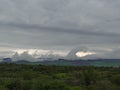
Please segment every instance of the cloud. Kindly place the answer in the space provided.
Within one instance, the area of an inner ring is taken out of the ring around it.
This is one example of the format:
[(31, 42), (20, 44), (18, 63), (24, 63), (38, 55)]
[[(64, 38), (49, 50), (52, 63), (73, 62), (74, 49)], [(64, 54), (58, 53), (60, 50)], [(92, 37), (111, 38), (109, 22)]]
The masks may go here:
[[(43, 54), (44, 53), (40, 53), (36, 51), (36, 52), (30, 54), (30, 52), (28, 51), (24, 51), (23, 53), (19, 54), (17, 52), (12, 56), (12, 60), (14, 61), (25, 60), (33, 62), (37, 61), (50, 60), (52, 61), (53, 60), (65, 59), (70, 60), (76, 60), (81, 59), (86, 60), (90, 59), (88, 60), (104, 59), (120, 59), (120, 49), (114, 50), (110, 50), (106, 51), (108, 50), (104, 51), (105, 50), (101, 51), (91, 48), (88, 48), (81, 46), (82, 47), (78, 47), (71, 50), (71, 51), (64, 55), (62, 55), (52, 51), (48, 51)], [(79, 52), (81, 52), (82, 55), (80, 56), (84, 55), (86, 56), (80, 57), (79, 58), (76, 54)]]
[(90, 55), (88, 55), (84, 57), (81, 58), (84, 59), (120, 59), (120, 49), (116, 49), (118, 50), (115, 50), (107, 52), (98, 53)]
[[(65, 51), (69, 51), (73, 48), (81, 46), (86, 46), (84, 47), (90, 48), (95, 47), (93, 48), (109, 49), (113, 49), (119, 48), (120, 40), (119, 41), (120, 35), (120, 10), (119, 12), (120, 5), (120, 1), (118, 0), (112, 1), (114, 0), (60, 0), (19, 0), (21, 1), (15, 0), (0, 0), (0, 47), (12, 48), (17, 49), (17, 48), (24, 49), (39, 49), (54, 50), (58, 51), (61, 50)], [(95, 51), (98, 52), (98, 49)]]
[(115, 50), (117, 49), (113, 50), (113, 51), (106, 54), (103, 56), (109, 59), (120, 59), (120, 49)]
[(88, 30), (83, 30), (72, 28), (74, 29), (67, 28), (55, 27), (57, 26), (51, 27), (49, 27), (45, 26), (47, 27), (36, 25), (23, 24), (11, 23), (10, 23), (0, 22), (0, 26), (5, 26), (15, 28), (13, 27), (18, 28), (19, 28), (23, 30), (24, 29), (26, 29), (32, 32), (34, 29), (34, 32), (38, 32), (42, 31), (46, 32), (45, 31), (50, 32), (54, 33), (53, 32), (57, 34), (58, 33), (62, 33), (60, 34), (64, 33), (71, 34), (80, 35), (84, 35), (97, 36), (112, 37), (118, 36), (118, 38), (120, 34), (116, 33), (106, 32), (104, 30), (104, 32)]
[(24, 52), (23, 53), (19, 55), (17, 52), (12, 56), (12, 60), (14, 61), (23, 60), (32, 61), (36, 61), (36, 58), (32, 57), (33, 56), (27, 53), (29, 52), (26, 51)]
[(36, 52), (35, 52), (31, 54), (30, 53), (29, 51), (24, 51), (24, 52), (19, 54), (17, 51), (16, 53), (12, 55), (12, 60), (14, 61), (25, 60), (33, 62), (37, 61), (50, 60), (58, 60), (60, 58), (64, 58), (64, 56), (57, 54), (51, 51), (48, 52), (44, 54)]

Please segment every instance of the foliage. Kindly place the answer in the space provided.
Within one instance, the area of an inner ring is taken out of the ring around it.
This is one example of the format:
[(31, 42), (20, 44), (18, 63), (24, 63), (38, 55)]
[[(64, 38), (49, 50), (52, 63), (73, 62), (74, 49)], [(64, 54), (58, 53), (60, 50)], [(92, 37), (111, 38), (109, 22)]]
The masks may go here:
[(0, 90), (120, 90), (120, 67), (100, 67), (86, 66), (82, 67), (78, 66), (52, 66), (34, 65), (29, 65), (11, 64), (0, 64)]

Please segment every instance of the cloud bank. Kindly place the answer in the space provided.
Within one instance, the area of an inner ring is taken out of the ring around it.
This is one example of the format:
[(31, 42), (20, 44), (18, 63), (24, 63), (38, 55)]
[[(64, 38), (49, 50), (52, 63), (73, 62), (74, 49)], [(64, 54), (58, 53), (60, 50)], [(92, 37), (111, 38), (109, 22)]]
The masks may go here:
[[(14, 50), (21, 49), (31, 49), (56, 50), (58, 53), (60, 49), (61, 51), (62, 49), (63, 53), (68, 52), (73, 48), (84, 46), (88, 48), (94, 48), (95, 52), (99, 54), (99, 52), (103, 52), (105, 53), (110, 50), (114, 51), (118, 48), (120, 48), (120, 16), (120, 0), (114, 0), (116, 1), (110, 0), (0, 0), (0, 48), (2, 48), (0, 52), (2, 56), (8, 56), (12, 55)], [(112, 56), (118, 57), (120, 55), (116, 56), (116, 52), (115, 51)], [(8, 49), (8, 53), (6, 49)]]

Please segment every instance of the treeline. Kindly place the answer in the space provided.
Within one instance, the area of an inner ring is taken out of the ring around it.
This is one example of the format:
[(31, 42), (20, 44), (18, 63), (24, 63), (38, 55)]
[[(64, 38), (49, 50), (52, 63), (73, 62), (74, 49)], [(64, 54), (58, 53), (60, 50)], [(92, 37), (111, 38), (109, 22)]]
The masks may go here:
[(86, 66), (82, 67), (76, 66), (53, 66), (35, 65), (29, 65), (11, 64), (0, 64), (0, 90), (120, 90), (120, 67), (100, 67)]

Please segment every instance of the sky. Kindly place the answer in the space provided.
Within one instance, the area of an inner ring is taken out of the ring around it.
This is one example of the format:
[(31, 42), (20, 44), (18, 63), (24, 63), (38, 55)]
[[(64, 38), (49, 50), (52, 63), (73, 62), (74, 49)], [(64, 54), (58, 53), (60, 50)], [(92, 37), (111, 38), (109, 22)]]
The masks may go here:
[(120, 52), (120, 0), (0, 0), (0, 55), (3, 56), (9, 56), (13, 54), (13, 53), (17, 51), (20, 53), (24, 51), (31, 51), (28, 53), (36, 52), (36, 50), (41, 53), (47, 52), (48, 53), (52, 51), (56, 54), (66, 55), (70, 51), (75, 48), (79, 47), (84, 49), (85, 48), (83, 47), (88, 48), (89, 52), (93, 52), (97, 54), (106, 53), (112, 53), (109, 56), (111, 55), (115, 57), (119, 57), (120, 56), (115, 53), (119, 54)]

